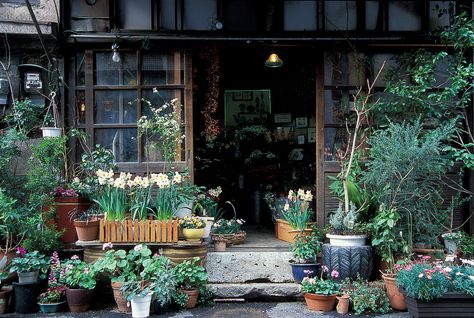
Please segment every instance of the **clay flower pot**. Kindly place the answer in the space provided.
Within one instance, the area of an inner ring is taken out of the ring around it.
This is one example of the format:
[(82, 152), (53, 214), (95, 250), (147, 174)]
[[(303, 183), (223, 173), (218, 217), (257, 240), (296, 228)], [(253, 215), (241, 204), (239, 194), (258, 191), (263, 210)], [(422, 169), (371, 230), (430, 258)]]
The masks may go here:
[(186, 307), (187, 309), (191, 309), (196, 307), (198, 295), (199, 295), (199, 289), (187, 290), (182, 289), (179, 291), (187, 295), (188, 295), (188, 299)]
[(304, 297), (307, 305), (310, 310), (317, 311), (323, 311), (325, 312), (332, 311), (334, 308), (337, 300), (336, 295), (328, 295), (330, 296), (316, 294), (306, 293), (305, 292)]
[(83, 241), (91, 241), (96, 240), (98, 239), (99, 229), (99, 219), (95, 218), (88, 221), (84, 221), (74, 220), (74, 225), (76, 229), (78, 240)]
[(123, 312), (129, 313), (131, 310), (131, 308), (127, 306), (127, 301), (126, 299), (121, 292), (122, 282), (112, 282), (111, 284), (115, 301), (117, 305), (118, 311)]
[(12, 290), (11, 288), (3, 287), (2, 287), (0, 291), (0, 315), (1, 315), (5, 313), (9, 304), (10, 296)]
[(224, 252), (226, 251), (226, 247), (227, 243), (226, 240), (218, 240), (220, 241), (215, 241), (214, 246), (214, 250), (217, 252)]
[(396, 310), (402, 311), (406, 311), (407, 309), (406, 301), (405, 300), (405, 296), (401, 293), (396, 285), (396, 277), (392, 277), (387, 275), (382, 275), (383, 280), (384, 280), (387, 292), (391, 307)]
[(94, 290), (86, 289), (73, 289), (67, 288), (66, 291), (67, 302), (71, 312), (84, 312), (89, 310)]
[(344, 295), (336, 297), (338, 301), (336, 308), (337, 313), (344, 314), (348, 313), (349, 309), (350, 300), (350, 296), (346, 294), (344, 294)]

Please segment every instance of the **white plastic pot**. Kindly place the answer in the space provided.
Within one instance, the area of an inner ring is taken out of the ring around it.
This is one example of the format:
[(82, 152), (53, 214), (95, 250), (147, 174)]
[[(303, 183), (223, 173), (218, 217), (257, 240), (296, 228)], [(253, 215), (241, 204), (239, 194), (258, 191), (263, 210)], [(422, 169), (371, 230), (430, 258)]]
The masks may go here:
[(358, 235), (344, 235), (326, 234), (326, 237), (330, 239), (330, 244), (334, 246), (365, 246), (367, 236), (366, 234)]
[(43, 137), (47, 138), (48, 137), (60, 137), (62, 134), (62, 130), (61, 128), (51, 127), (41, 127)]
[(22, 284), (29, 284), (36, 283), (38, 280), (39, 273), (36, 269), (36, 271), (29, 272), (17, 273), (18, 275), (19, 283)]
[(149, 317), (150, 313), (150, 309), (152, 296), (152, 292), (149, 295), (143, 296), (138, 295), (131, 299), (131, 305), (132, 317), (135, 318), (140, 318)]
[(210, 234), (211, 228), (214, 222), (214, 217), (199, 217), (200, 219), (205, 221), (206, 223), (206, 225), (203, 236), (202, 237), (203, 239), (207, 239), (208, 238)]

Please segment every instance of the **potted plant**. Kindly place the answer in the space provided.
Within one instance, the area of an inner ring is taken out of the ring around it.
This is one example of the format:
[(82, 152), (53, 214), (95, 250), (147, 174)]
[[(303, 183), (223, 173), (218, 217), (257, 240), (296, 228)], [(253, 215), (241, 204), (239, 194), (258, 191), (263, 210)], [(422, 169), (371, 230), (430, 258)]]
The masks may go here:
[(6, 286), (0, 285), (0, 314), (4, 315), (3, 314), (7, 311), (9, 303), (11, 293), (12, 289), (12, 286)]
[(311, 230), (309, 227), (311, 219), (313, 218), (314, 214), (310, 206), (312, 202), (313, 198), (311, 191), (307, 190), (306, 192), (302, 189), (298, 189), (297, 193), (291, 189), (288, 194), (287, 199), (280, 212), (284, 220), (279, 219), (275, 220), (278, 224), (278, 238), (288, 242), (292, 243), (296, 234), (299, 232), (304, 231), (309, 233)]
[[(85, 211), (90, 208), (91, 204), (92, 204), (88, 198), (82, 196), (72, 187), (57, 186), (50, 194), (54, 197), (54, 205), (56, 212), (55, 220), (59, 229), (65, 229), (61, 237), (62, 242), (68, 244), (74, 244), (78, 238), (71, 217), (74, 214), (80, 214), (80, 212)], [(80, 183), (76, 179), (75, 183)]]
[(314, 226), (311, 234), (301, 233), (296, 236), (291, 248), (294, 259), (289, 261), (292, 268), (293, 277), (296, 283), (301, 283), (304, 277), (310, 277), (318, 276), (320, 264), (316, 262), (317, 256), (321, 249), (321, 243), (319, 239), (319, 233), (317, 227)]
[[(55, 98), (56, 98), (56, 92), (52, 91), (48, 97), (50, 103), (49, 103), (43, 123), (43, 127), (41, 127), (42, 133), (44, 138), (56, 137), (60, 137), (62, 133), (62, 128), (58, 127), (59, 121), (59, 116), (58, 109)], [(50, 125), (52, 124), (52, 126), (47, 126)]]
[(433, 313), (436, 312), (436, 317), (474, 316), (474, 279), (474, 267), (469, 265), (455, 266), (451, 264), (443, 264), (442, 262), (432, 263), (429, 262), (425, 259), (404, 267), (399, 271), (397, 279), (397, 284), (406, 296), (408, 310), (411, 316), (416, 317), (433, 317)]
[(71, 212), (70, 217), (73, 221), (74, 226), (77, 233), (77, 237), (79, 241), (93, 241), (98, 239), (99, 229), (99, 224), (100, 220), (97, 215), (99, 214), (95, 207), (91, 207), (86, 210), (76, 210)]
[(66, 295), (69, 308), (71, 312), (82, 312), (87, 311), (90, 307), (94, 290), (96, 286), (96, 278), (95, 280), (96, 272), (94, 267), (80, 260), (77, 255), (73, 255), (70, 259), (62, 263), (62, 268), (63, 272), (61, 277), (60, 282), (66, 285)]
[(206, 226), (206, 222), (198, 217), (192, 216), (191, 217), (185, 216), (184, 218), (179, 220), (180, 227), (182, 228), (182, 233), (184, 237), (187, 241), (200, 241), (204, 233), (204, 230)]
[(463, 233), (459, 231), (451, 232), (451, 231), (440, 235), (443, 239), (444, 244), (446, 252), (451, 255), (454, 255), (458, 253), (458, 246), (461, 239), (463, 235)]
[(66, 290), (66, 286), (59, 282), (61, 269), (61, 266), (57, 252), (54, 252), (51, 258), (50, 265), (50, 270), (48, 278), (48, 289), (43, 293), (39, 295), (38, 300), (38, 304), (42, 313), (53, 313), (61, 311), (66, 303), (65, 296)]
[(349, 308), (349, 301), (352, 305), (352, 310), (356, 315), (371, 314), (375, 313), (380, 314), (385, 314), (391, 311), (389, 300), (386, 293), (384, 283), (380, 281), (374, 281), (370, 282), (359, 277), (355, 280), (345, 279), (342, 283), (343, 296), (337, 298), (339, 301), (336, 309), (338, 313), (347, 313)]
[(202, 239), (207, 239), (210, 235), (211, 230), (213, 223), (217, 221), (222, 217), (223, 211), (219, 206), (219, 197), (222, 192), (222, 188), (220, 186), (198, 194), (196, 197), (197, 201), (194, 207), (194, 211), (199, 211), (199, 217), (206, 222), (206, 225)]
[(176, 280), (176, 285), (180, 292), (186, 294), (188, 297), (187, 304), (186, 308), (193, 308), (196, 306), (197, 300), (199, 293), (199, 289), (207, 283), (207, 274), (204, 267), (199, 265), (200, 261), (200, 257), (195, 257), (191, 260), (186, 260), (181, 263), (177, 265), (173, 269), (173, 274)]
[(336, 296), (341, 294), (341, 285), (338, 283), (333, 281), (332, 278), (337, 278), (339, 274), (337, 271), (333, 270), (330, 275), (331, 277), (327, 279), (322, 278), (328, 272), (328, 268), (322, 265), (322, 270), (320, 276), (315, 278), (305, 277), (301, 283), (301, 291), (303, 294), (307, 305), (310, 310), (317, 311), (332, 311), (336, 304)]
[(398, 223), (401, 217), (399, 213), (395, 209), (391, 209), (382, 204), (379, 209), (375, 217), (368, 227), (372, 235), (372, 244), (385, 265), (386, 270), (382, 272), (382, 277), (385, 283), (387, 292), (392, 308), (396, 310), (406, 310), (406, 304), (404, 295), (398, 289), (395, 283), (397, 277), (397, 273), (404, 261), (397, 262), (397, 259), (403, 259), (408, 253), (408, 245), (404, 239), (403, 233), (399, 231)]
[(49, 258), (45, 257), (44, 255), (39, 253), (38, 251), (28, 252), (22, 247), (18, 247), (16, 253), (17, 257), (13, 258), (10, 264), (5, 267), (5, 271), (1, 274), (0, 278), (5, 278), (6, 275), (8, 275), (7, 270), (11, 272), (11, 273), (16, 272), (18, 275), (20, 285), (21, 284), (32, 284), (38, 282), (39, 275), (44, 278), (49, 266)]
[(241, 228), (245, 221), (242, 219), (235, 219), (227, 220), (222, 218), (213, 224), (211, 231), (211, 236), (213, 241), (221, 241), (225, 240), (227, 245), (234, 245), (239, 244), (244, 242), (246, 237), (246, 233)]
[(329, 221), (332, 233), (325, 234), (330, 240), (330, 244), (336, 246), (365, 246), (367, 235), (365, 225), (359, 222), (359, 212), (354, 204), (350, 201), (350, 207), (347, 213), (343, 210), (343, 205), (339, 204), (337, 211), (333, 214), (329, 216)]

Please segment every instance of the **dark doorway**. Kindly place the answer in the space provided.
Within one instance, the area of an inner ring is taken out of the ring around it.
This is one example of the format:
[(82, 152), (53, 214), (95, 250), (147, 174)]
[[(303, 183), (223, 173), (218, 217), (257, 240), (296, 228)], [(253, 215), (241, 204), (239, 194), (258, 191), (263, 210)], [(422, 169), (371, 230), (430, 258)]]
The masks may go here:
[[(214, 115), (219, 119), (222, 130), (215, 140), (207, 141), (199, 135), (196, 141), (196, 166), (195, 177), (196, 183), (211, 186), (222, 185), (224, 199), (235, 203), (238, 218), (243, 218), (250, 224), (266, 225), (271, 226), (274, 217), (268, 208), (264, 198), (283, 196), (289, 189), (304, 188), (314, 190), (316, 173), (315, 114), (315, 55), (313, 49), (306, 47), (271, 47), (255, 46), (251, 44), (247, 46), (237, 46), (229, 45), (218, 50), (219, 72), (218, 84), (219, 94), (218, 112)], [(194, 64), (195, 76), (194, 80), (195, 96), (195, 126), (196, 136), (204, 128), (202, 108), (206, 100), (206, 86), (213, 86), (212, 79), (202, 68), (207, 66), (198, 56)], [(283, 67), (271, 68), (265, 66), (265, 61), (272, 52), (277, 53), (283, 62)]]

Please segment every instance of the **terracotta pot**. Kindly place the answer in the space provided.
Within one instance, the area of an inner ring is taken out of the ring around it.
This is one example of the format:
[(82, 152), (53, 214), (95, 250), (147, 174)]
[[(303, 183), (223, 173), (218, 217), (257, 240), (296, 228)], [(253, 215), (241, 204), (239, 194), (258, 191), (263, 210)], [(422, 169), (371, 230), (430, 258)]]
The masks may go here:
[(200, 241), (203, 235), (205, 230), (204, 228), (200, 229), (189, 229), (183, 228), (182, 231), (184, 238), (188, 241)]
[(323, 312), (332, 311), (334, 308), (337, 300), (336, 295), (328, 295), (330, 296), (309, 293), (305, 293), (304, 296), (307, 305), (310, 310), (317, 311), (325, 311)]
[(392, 308), (396, 310), (402, 311), (406, 311), (407, 309), (406, 301), (405, 300), (405, 296), (401, 293), (396, 285), (396, 277), (386, 276), (388, 275), (382, 275), (383, 280), (384, 280), (387, 292), (388, 297)]
[(276, 219), (276, 232), (277, 238), (284, 241), (289, 243), (293, 243), (294, 241), (295, 236), (300, 233), (303, 232), (307, 234), (311, 234), (312, 230), (310, 227), (315, 223), (308, 223), (308, 229), (304, 229), (303, 231), (300, 231), (292, 229), (288, 222), (282, 219)]
[(215, 241), (214, 246), (214, 250), (217, 252), (225, 252), (226, 250), (226, 244), (227, 244), (225, 240), (221, 241)]
[(67, 301), (71, 312), (84, 312), (89, 310), (94, 290), (86, 289), (73, 289), (67, 288), (66, 293)]
[(111, 284), (115, 301), (117, 305), (118, 309), (118, 311), (123, 312), (127, 312), (127, 313), (131, 311), (131, 308), (127, 306), (127, 301), (126, 299), (121, 292), (122, 282), (112, 282)]
[(187, 295), (188, 295), (188, 299), (186, 307), (188, 309), (195, 308), (197, 303), (197, 299), (199, 294), (199, 289), (187, 290), (182, 289), (179, 291)]
[(350, 296), (348, 295), (344, 295), (342, 296), (338, 296), (336, 297), (338, 301), (336, 308), (337, 313), (344, 314), (348, 313), (349, 309), (350, 300)]
[(99, 229), (99, 219), (95, 218), (88, 221), (84, 221), (74, 220), (74, 224), (77, 234), (78, 240), (83, 241), (93, 241), (98, 239)]
[(56, 218), (57, 226), (58, 230), (65, 230), (61, 237), (62, 242), (68, 244), (73, 244), (78, 240), (77, 236), (76, 231), (74, 227), (73, 222), (71, 222), (70, 214), (74, 211), (85, 211), (93, 204), (87, 198), (79, 197), (55, 197), (55, 201), (54, 205), (56, 209)]

